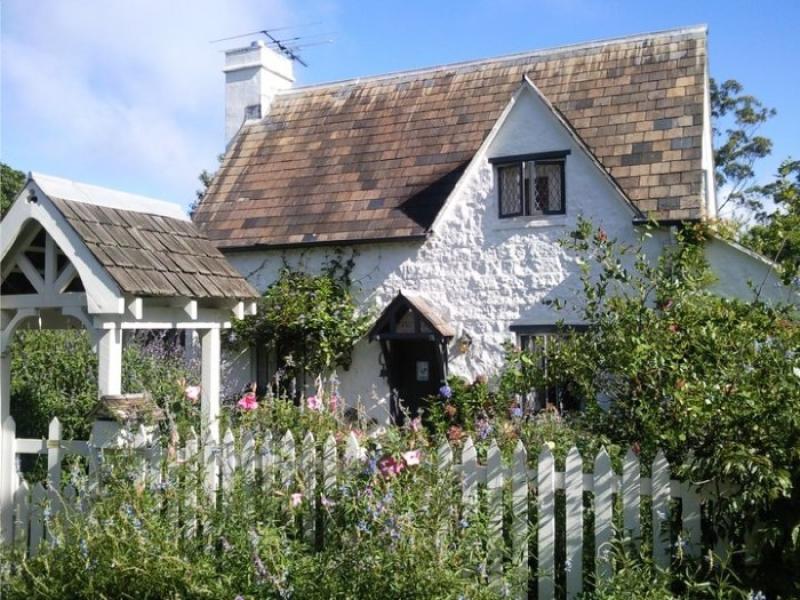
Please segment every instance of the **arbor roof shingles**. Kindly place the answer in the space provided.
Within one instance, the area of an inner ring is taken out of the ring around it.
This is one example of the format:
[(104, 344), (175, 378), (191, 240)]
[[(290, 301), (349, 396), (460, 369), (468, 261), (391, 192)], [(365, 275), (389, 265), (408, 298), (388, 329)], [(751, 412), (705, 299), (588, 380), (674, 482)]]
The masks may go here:
[(566, 119), (641, 212), (658, 220), (689, 220), (703, 218), (701, 146), (705, 110), (706, 28), (692, 28), (364, 79), (279, 92), (264, 119), (244, 126), (232, 143), (213, 182), (195, 214), (195, 222), (220, 249), (398, 239), (425, 235), (451, 190), (526, 75)]

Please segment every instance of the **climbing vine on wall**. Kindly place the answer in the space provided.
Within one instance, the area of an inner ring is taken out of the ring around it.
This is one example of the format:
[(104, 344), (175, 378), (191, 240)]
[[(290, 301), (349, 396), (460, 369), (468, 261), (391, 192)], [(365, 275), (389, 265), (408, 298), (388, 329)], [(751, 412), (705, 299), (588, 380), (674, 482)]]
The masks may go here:
[(369, 316), (360, 312), (353, 297), (352, 271), (355, 263), (353, 254), (346, 256), (338, 250), (318, 275), (284, 266), (275, 282), (269, 286), (260, 300), (257, 314), (236, 322), (233, 330), (239, 342), (264, 347), (274, 354), (287, 377), (295, 376), (304, 370), (307, 375), (327, 374), (337, 367), (350, 368), (354, 344), (365, 334), (369, 325)]

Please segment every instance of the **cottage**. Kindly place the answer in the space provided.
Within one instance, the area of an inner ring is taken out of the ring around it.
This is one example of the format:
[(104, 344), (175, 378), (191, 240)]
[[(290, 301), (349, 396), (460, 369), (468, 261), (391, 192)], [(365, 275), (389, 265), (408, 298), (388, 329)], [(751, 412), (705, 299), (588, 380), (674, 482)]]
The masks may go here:
[[(387, 420), (397, 412), (392, 389), (413, 407), (439, 388), (448, 372), (472, 378), (493, 373), (502, 364), (504, 343), (549, 335), (560, 317), (544, 301), (575, 296), (579, 285), (578, 264), (557, 244), (584, 216), (624, 242), (638, 239), (637, 226), (652, 218), (662, 225), (649, 243), (654, 256), (672, 241), (673, 228), (683, 222), (708, 220), (717, 217), (713, 172), (706, 27), (695, 27), (563, 47), (485, 60), (295, 88), (291, 61), (259, 43), (226, 52), (226, 130), (229, 140), (223, 163), (196, 213), (195, 222), (258, 291), (274, 282), (283, 264), (315, 272), (337, 247), (355, 251), (359, 300), (379, 317), (373, 330), (356, 347), (352, 368), (339, 374), (344, 395), (364, 402), (377, 420)], [(734, 244), (714, 239), (708, 246), (708, 259), (719, 276), (718, 293), (748, 297), (747, 281), (765, 282), (763, 294), (776, 300), (788, 298), (767, 261)], [(266, 381), (280, 361), (255, 348), (231, 361), (231, 376)]]

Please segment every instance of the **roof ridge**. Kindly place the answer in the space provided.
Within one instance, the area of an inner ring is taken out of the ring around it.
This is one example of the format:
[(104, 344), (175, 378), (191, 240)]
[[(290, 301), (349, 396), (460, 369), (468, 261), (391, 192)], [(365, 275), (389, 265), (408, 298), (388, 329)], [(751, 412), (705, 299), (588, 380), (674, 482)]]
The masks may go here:
[(176, 203), (120, 190), (32, 171), (29, 175), (29, 179), (35, 182), (45, 194), (68, 201), (79, 202), (116, 209), (155, 215), (186, 221), (190, 220), (183, 209)]
[(276, 95), (281, 96), (289, 96), (299, 93), (327, 88), (333, 88), (375, 81), (396, 79), (457, 68), (476, 67), (486, 64), (503, 61), (509, 61), (540, 56), (549, 56), (562, 54), (566, 56), (588, 49), (627, 42), (642, 41), (656, 37), (679, 37), (708, 32), (708, 26), (704, 24), (696, 25), (614, 37), (570, 44), (485, 58), (468, 60), (425, 67), (395, 71), (386, 73), (299, 86), (278, 91)]

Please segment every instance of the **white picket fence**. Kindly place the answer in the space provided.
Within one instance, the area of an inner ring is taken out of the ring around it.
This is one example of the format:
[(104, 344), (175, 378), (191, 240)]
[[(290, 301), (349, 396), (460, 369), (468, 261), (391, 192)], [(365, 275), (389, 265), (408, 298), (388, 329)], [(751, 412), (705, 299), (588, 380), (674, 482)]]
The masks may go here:
[[(535, 579), (540, 600), (555, 597), (556, 534), (556, 492), (563, 489), (566, 501), (565, 572), (566, 597), (571, 599), (583, 591), (584, 492), (593, 493), (595, 564), (597, 577), (609, 577), (613, 567), (608, 551), (614, 536), (641, 538), (640, 505), (643, 496), (652, 497), (652, 544), (656, 563), (666, 568), (670, 564), (673, 548), (661, 525), (670, 520), (671, 499), (680, 499), (680, 516), (687, 554), (699, 555), (701, 531), (699, 497), (689, 485), (671, 479), (669, 464), (660, 451), (652, 465), (651, 478), (641, 477), (639, 458), (631, 449), (626, 454), (621, 474), (614, 473), (609, 455), (602, 449), (594, 459), (593, 472), (584, 473), (584, 461), (576, 447), (567, 454), (565, 472), (558, 471), (549, 445), (542, 448), (532, 469), (529, 465), (528, 450), (518, 441), (511, 463), (504, 462), (495, 441), (489, 446), (485, 463), (480, 465), (473, 439), (467, 438), (460, 449), (460, 460), (456, 463), (454, 449), (445, 442), (433, 458), (442, 472), (450, 471), (460, 487), (462, 515), (480, 509), (479, 486), (485, 488), (489, 538), (487, 564), (489, 583), (497, 583), (504, 570), (512, 569), (520, 582)], [(196, 439), (187, 440), (177, 453), (177, 463), (199, 457), (203, 460), (208, 488), (221, 486), (223, 499), (237, 472), (246, 475), (243, 480), (291, 492), (301, 480), (306, 499), (332, 491), (342, 469), (365, 457), (356, 435), (350, 433), (342, 449), (331, 435), (320, 446), (310, 432), (299, 442), (289, 432), (274, 441), (270, 433), (261, 434), (257, 445), (254, 433), (247, 433), (238, 441), (229, 429), (220, 444)], [(90, 441), (62, 441), (60, 424), (56, 418), (50, 425), (49, 440), (15, 439), (15, 454), (47, 454), (48, 482), (30, 487), (21, 480), (14, 494), (14, 538), (34, 555), (47, 536), (43, 506), (53, 513), (68, 507), (79, 511), (89, 499), (79, 498), (71, 485), (62, 486), (61, 460), (70, 453), (89, 458), (89, 490), (97, 483), (99, 449)], [(162, 447), (147, 444), (143, 430), (131, 440), (141, 457), (141, 477), (155, 483), (171, 476), (163, 470)], [(623, 532), (615, 531), (613, 515), (616, 495), (621, 502)], [(315, 539), (317, 521), (311, 513), (302, 522), (309, 540)], [(528, 556), (531, 537), (536, 543), (537, 572), (530, 573)], [(510, 500), (510, 529), (504, 537), (504, 500)], [(529, 505), (535, 500), (538, 512), (535, 524), (529, 521)], [(510, 559), (503, 559), (505, 540), (511, 539)], [(316, 503), (310, 501), (308, 510), (312, 512)], [(13, 420), (6, 423), (13, 432)]]

